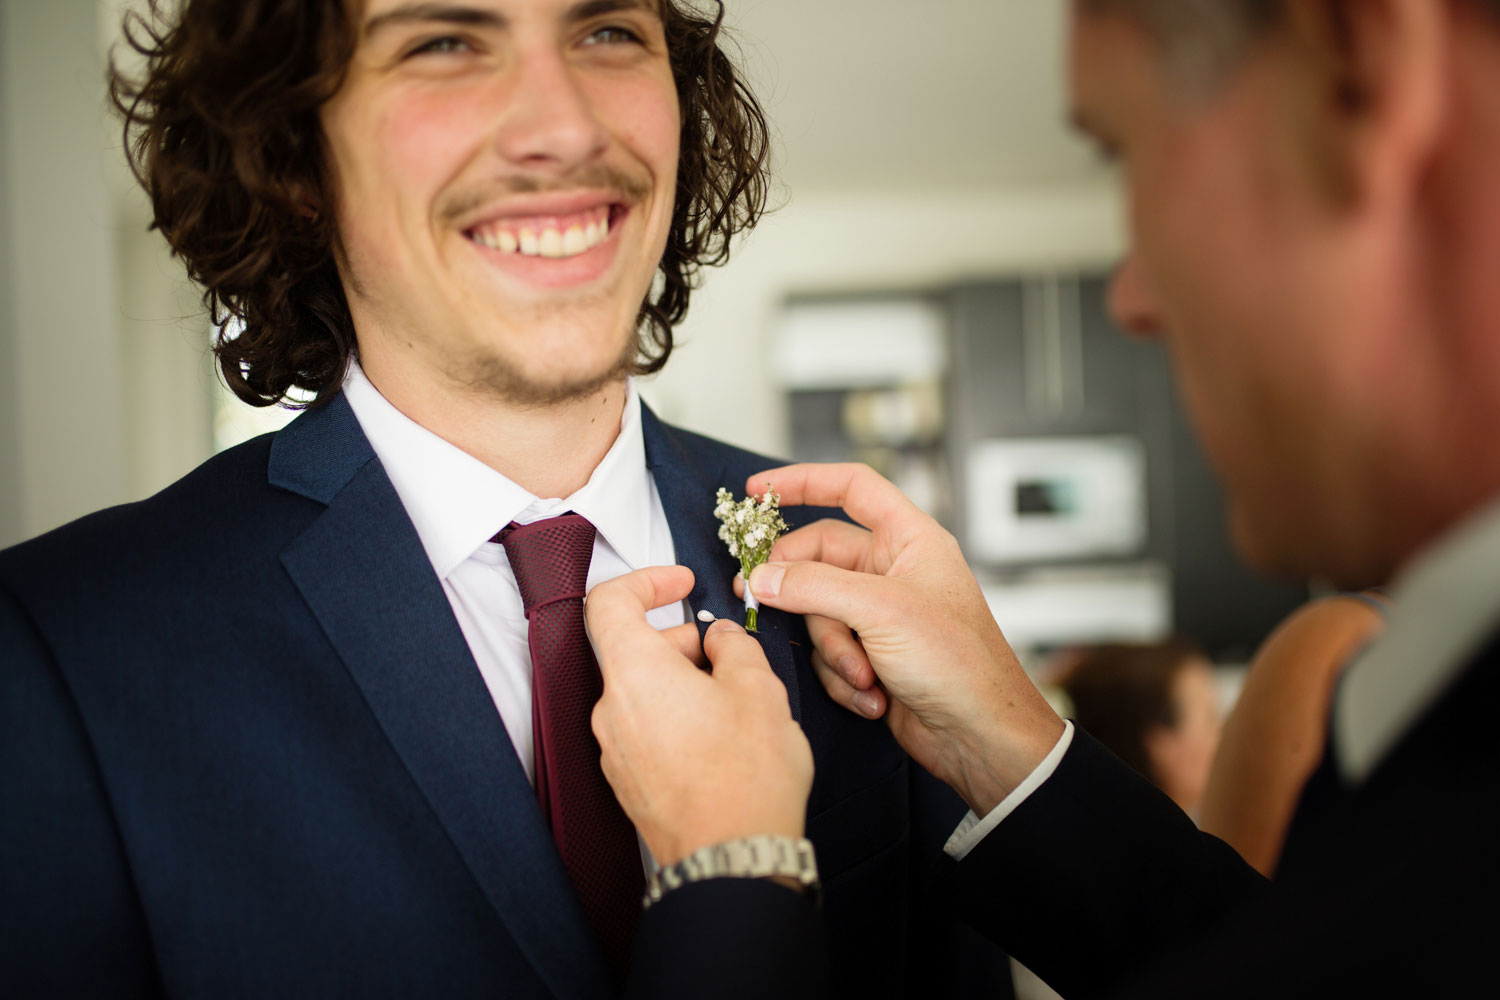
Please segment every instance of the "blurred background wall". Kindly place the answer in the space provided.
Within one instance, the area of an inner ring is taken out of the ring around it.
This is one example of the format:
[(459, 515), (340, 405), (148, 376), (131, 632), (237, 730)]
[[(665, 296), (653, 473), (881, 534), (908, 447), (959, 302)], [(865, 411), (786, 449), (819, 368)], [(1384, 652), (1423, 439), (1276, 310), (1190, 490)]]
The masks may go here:
[(211, 383), (203, 353), (208, 334), (194, 295), (159, 237), (147, 231), (149, 215), (125, 168), (117, 124), (107, 111), (104, 81), (106, 48), (115, 41), (120, 10), (118, 0), (0, 0), (0, 292), (0, 544), (20, 540), (103, 506), (148, 496), (211, 454)]
[[(747, 73), (774, 123), (777, 157), (776, 209), (696, 295), (671, 365), (642, 392), (664, 418), (769, 453), (803, 458), (872, 460), (958, 533), (1012, 638), (1040, 652), (1077, 641), (1151, 637), (1176, 627), (1197, 633), (1221, 659), (1237, 659), (1304, 590), (1260, 584), (1237, 567), (1223, 538), (1221, 501), (1175, 404), (1159, 347), (1128, 343), (1109, 327), (1103, 304), (1105, 276), (1124, 245), (1113, 178), (1065, 128), (1063, 1), (1039, 0), (726, 0)], [(211, 333), (195, 292), (149, 225), (149, 209), (128, 175), (104, 86), (106, 58), (117, 46), (124, 0), (0, 0), (0, 546), (31, 536), (96, 508), (148, 496), (223, 447), (284, 422), (289, 414), (240, 406), (217, 384), (206, 352)]]

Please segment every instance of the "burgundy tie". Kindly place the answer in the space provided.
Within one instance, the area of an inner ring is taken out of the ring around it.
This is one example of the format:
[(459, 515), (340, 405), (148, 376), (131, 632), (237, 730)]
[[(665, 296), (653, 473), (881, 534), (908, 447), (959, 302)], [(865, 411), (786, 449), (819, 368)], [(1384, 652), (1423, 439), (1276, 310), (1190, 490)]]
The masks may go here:
[(583, 601), (596, 530), (588, 520), (572, 512), (526, 525), (510, 524), (495, 537), (504, 547), (522, 596), (533, 669), (533, 712), (536, 792), (566, 869), (615, 975), (624, 981), (645, 885), (637, 835), (602, 773), (599, 746), (591, 728), (591, 714), (602, 693), (603, 680), (584, 629)]

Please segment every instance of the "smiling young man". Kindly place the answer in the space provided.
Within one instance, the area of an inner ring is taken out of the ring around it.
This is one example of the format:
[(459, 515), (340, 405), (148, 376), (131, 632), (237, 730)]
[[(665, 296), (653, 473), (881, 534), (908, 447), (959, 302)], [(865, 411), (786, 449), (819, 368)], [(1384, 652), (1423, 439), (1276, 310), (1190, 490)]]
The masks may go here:
[[(789, 534), (748, 582), (762, 604), (818, 616), (816, 666), (831, 696), (864, 716), (882, 715), (913, 758), (956, 788), (973, 810), (948, 848), (954, 904), (1067, 998), (1466, 996), (1491, 981), (1500, 812), (1493, 790), (1500, 754), (1493, 732), (1500, 682), (1500, 282), (1500, 4), (1493, 0), (1074, 0), (1070, 79), (1076, 120), (1119, 162), (1130, 211), (1131, 246), (1113, 281), (1110, 307), (1121, 327), (1165, 343), (1190, 414), (1226, 487), (1237, 546), (1260, 569), (1352, 587), (1391, 583), (1394, 608), (1387, 631), (1340, 676), (1321, 762), (1299, 801), (1273, 885), (1045, 703), (1010, 650), (953, 538), (867, 468), (800, 466), (752, 475), (781, 492), (784, 504), (839, 503), (861, 527), (832, 519)], [(653, 672), (605, 652), (600, 724), (605, 763), (628, 813), (648, 818), (651, 831), (695, 829), (693, 803), (721, 796), (715, 777), (675, 765), (683, 750), (670, 726), (643, 726), (638, 689), (652, 691), (655, 716), (686, 717), (724, 694), (700, 685), (654, 686)], [(608, 582), (591, 596), (589, 618), (604, 650), (655, 643), (662, 674), (683, 670), (682, 658), (641, 624), (641, 611), (681, 592), (686, 580), (660, 569)], [(790, 779), (779, 792), (745, 781), (744, 794), (780, 815), (801, 791)], [(778, 953), (808, 955), (808, 942), (782, 934)], [(765, 771), (741, 759), (732, 773)]]
[[(300, 392), (316, 402), (285, 430), (222, 454), (153, 499), (97, 514), (0, 555), (0, 702), (1, 980), (21, 995), (611, 996), (632, 971), (642, 992), (669, 990), (660, 975), (737, 926), (702, 920), (691, 892), (673, 894), (636, 934), (647, 875), (680, 856), (647, 856), (605, 782), (589, 719), (602, 682), (583, 630), (582, 593), (597, 582), (650, 565), (684, 563), (696, 574), (690, 593), (652, 617), (682, 649), (699, 646), (689, 614), (736, 615), (735, 564), (717, 538), (714, 490), (740, 481), (766, 460), (664, 425), (640, 403), (630, 377), (662, 366), (700, 268), (724, 261), (731, 237), (757, 220), (766, 191), (766, 122), (717, 42), (719, 21), (678, 0), (184, 0), (131, 23), (144, 73), (114, 80), (135, 167), (164, 234), (225, 326), (216, 350), (224, 379), (246, 401), (268, 405)], [(917, 917), (938, 847), (963, 808), (914, 769), (883, 728), (848, 717), (817, 688), (801, 618), (771, 612), (760, 631), (784, 723), (800, 722), (789, 763), (812, 801), (756, 833), (779, 837), (793, 875), (811, 875), (797, 840), (811, 838), (825, 885), (821, 912), (787, 886), (762, 877), (725, 880), (754, 913), (831, 943), (839, 990), (866, 998), (926, 988), (946, 931)], [(753, 954), (716, 987), (721, 995), (758, 995), (763, 973), (788, 969)], [(827, 971), (809, 965), (802, 985), (822, 989)]]

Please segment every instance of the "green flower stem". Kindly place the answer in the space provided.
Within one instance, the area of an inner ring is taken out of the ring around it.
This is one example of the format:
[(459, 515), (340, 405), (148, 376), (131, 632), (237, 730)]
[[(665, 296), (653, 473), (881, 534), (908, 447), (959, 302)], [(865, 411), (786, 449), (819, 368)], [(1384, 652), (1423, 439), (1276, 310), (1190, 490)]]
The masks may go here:
[(757, 617), (758, 619), (757, 609), (749, 607), (746, 611), (746, 617), (745, 628), (747, 632), (754, 633), (758, 631), (757, 626)]

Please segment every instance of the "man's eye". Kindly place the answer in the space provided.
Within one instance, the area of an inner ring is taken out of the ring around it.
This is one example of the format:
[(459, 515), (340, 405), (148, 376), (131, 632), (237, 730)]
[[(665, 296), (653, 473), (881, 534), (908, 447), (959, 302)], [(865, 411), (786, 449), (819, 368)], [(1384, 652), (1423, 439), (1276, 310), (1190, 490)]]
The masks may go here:
[(611, 26), (598, 29), (589, 35), (585, 40), (585, 44), (639, 44), (642, 40), (639, 35), (627, 28), (616, 26)]
[(472, 47), (464, 39), (453, 36), (443, 36), (424, 41), (413, 47), (407, 52), (407, 56), (434, 54), (448, 54), (469, 51)]

